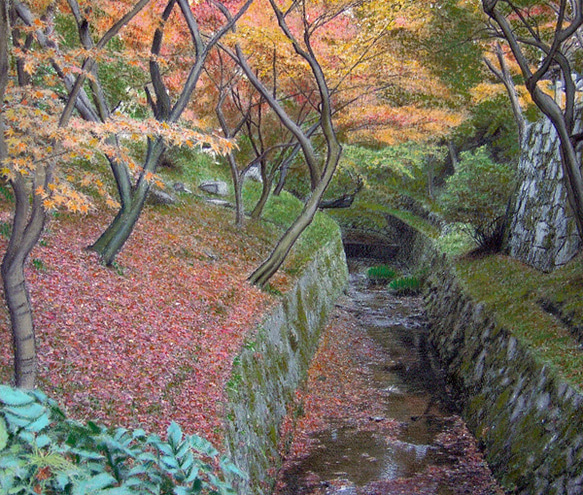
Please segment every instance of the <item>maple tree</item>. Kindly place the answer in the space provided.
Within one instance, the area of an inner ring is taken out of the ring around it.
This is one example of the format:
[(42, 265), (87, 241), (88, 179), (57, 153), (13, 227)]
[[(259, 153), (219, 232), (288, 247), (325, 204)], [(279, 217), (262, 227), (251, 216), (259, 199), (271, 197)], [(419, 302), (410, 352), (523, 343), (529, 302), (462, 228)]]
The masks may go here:
[[(75, 187), (75, 181), (82, 186), (94, 186), (110, 206), (118, 204), (109, 195), (100, 178), (77, 167), (80, 161), (98, 161), (100, 156), (108, 157), (122, 203), (121, 212), (136, 214), (136, 199), (141, 205), (151, 182), (156, 180), (154, 173), (157, 159), (166, 143), (181, 146), (207, 145), (219, 149), (224, 145), (214, 137), (202, 134), (194, 129), (158, 119), (134, 119), (129, 115), (111, 111), (105, 89), (99, 77), (98, 60), (107, 60), (104, 48), (113, 38), (149, 4), (148, 0), (117, 6), (111, 15), (99, 14), (105, 18), (95, 43), (87, 16), (92, 15), (90, 10), (82, 10), (76, 0), (68, 0), (66, 4), (34, 5), (40, 10), (36, 13), (27, 5), (17, 1), (12, 3), (13, 53), (16, 71), (8, 74), (8, 89), (2, 114), (6, 125), (5, 137), (7, 146), (2, 171), (12, 188), (15, 203), (11, 236), (2, 264), (2, 272), (6, 299), (10, 312), (14, 339), (16, 384), (28, 388), (34, 387), (36, 373), (34, 328), (32, 310), (25, 281), (24, 264), (32, 249), (36, 245), (51, 211), (59, 207), (86, 214), (91, 207), (91, 199)], [(55, 30), (55, 20), (64, 15), (71, 15), (77, 27), (78, 42), (62, 49), (60, 36)], [(125, 143), (144, 139), (149, 143), (144, 167), (137, 167)], [(132, 225), (125, 225), (124, 235), (129, 236)], [(84, 91), (88, 87), (91, 97)]]
[[(295, 52), (309, 67), (318, 90), (319, 102), (317, 106), (320, 117), (320, 123), (326, 146), (325, 159), (321, 161), (315, 151), (310, 138), (302, 128), (297, 125), (248, 64), (246, 55), (240, 45), (236, 45), (234, 56), (249, 80), (266, 101), (284, 125), (294, 136), (301, 146), (304, 158), (311, 174), (317, 181), (301, 213), (282, 237), (271, 254), (249, 277), (250, 282), (263, 287), (280, 267), (296, 241), (313, 220), (322, 197), (331, 180), (341, 155), (342, 148), (336, 134), (332, 118), (332, 105), (330, 93), (324, 73), (311, 44), (310, 27), (304, 2), (297, 2), (284, 12), (274, 0), (269, 0), (270, 5), (280, 28)], [(299, 15), (302, 27), (303, 45), (290, 27), (290, 17), (293, 21), (293, 14)]]
[[(152, 89), (148, 94), (148, 99), (156, 119), (164, 125), (175, 124), (180, 120), (192, 97), (202, 72), (205, 61), (213, 47), (233, 26), (237, 20), (251, 4), (253, 0), (248, 0), (242, 4), (234, 15), (230, 12), (225, 4), (213, 1), (205, 2), (204, 7), (212, 6), (226, 21), (221, 25), (214, 25), (215, 30), (209, 38), (203, 35), (188, 0), (170, 0), (166, 5), (161, 16), (162, 23), (156, 27), (151, 47), (151, 57), (149, 65)], [(161, 135), (148, 140), (146, 156), (137, 181), (133, 184), (131, 168), (124, 162), (112, 163), (122, 205), (115, 218), (101, 236), (92, 246), (100, 255), (104, 263), (111, 264), (117, 254), (129, 237), (142, 211), (150, 187), (151, 179), (165, 150), (166, 144)], [(179, 90), (175, 92), (173, 102), (170, 87), (171, 81), (165, 81), (161, 69), (161, 64), (164, 59), (163, 47), (164, 28), (171, 17), (176, 2), (178, 3), (186, 29), (190, 36), (192, 45), (188, 68), (178, 73), (185, 76)], [(216, 151), (222, 151), (214, 141), (207, 141)]]
[(293, 137), (269, 107), (264, 99), (247, 80), (242, 80), (243, 73), (236, 68), (235, 61), (218, 50), (207, 66), (207, 73), (217, 92), (215, 110), (216, 116), (224, 137), (228, 139), (236, 139), (237, 147), (226, 155), (229, 165), (235, 194), (236, 210), (236, 224), (241, 227), (244, 217), (242, 194), (243, 179), (254, 166), (259, 170), (262, 184), (262, 192), (251, 214), (252, 220), (260, 217), (270, 195), (274, 178), (287, 151), (295, 141)]
[[(583, 24), (583, 9), (580, 2), (564, 0), (556, 2), (543, 2), (531, 1), (523, 2), (488, 0), (482, 0), (483, 9), (490, 19), (494, 35), (506, 41), (519, 67), (527, 89), (533, 101), (543, 114), (547, 116), (555, 128), (559, 137), (562, 167), (566, 181), (568, 201), (574, 213), (579, 234), (583, 236), (583, 181), (576, 149), (579, 138), (574, 134), (576, 90), (574, 65), (577, 61), (575, 55), (581, 50), (579, 30)], [(559, 74), (563, 87), (560, 98), (554, 98), (546, 92), (544, 87), (545, 79), (550, 77), (554, 71)]]
[[(93, 153), (99, 139), (86, 128), (73, 130), (68, 126), (71, 116), (69, 104), (62, 105), (52, 87), (51, 77), (45, 76), (42, 86), (35, 83), (33, 76), (42, 72), (46, 65), (58, 67), (54, 51), (34, 51), (32, 43), (33, 36), (43, 44), (54, 49), (55, 43), (51, 39), (54, 11), (50, 5), (44, 12), (43, 19), (34, 17), (25, 5), (16, 2), (12, 5), (14, 18), (18, 14), (24, 22), (13, 35), (18, 70), (15, 78), (10, 77), (8, 65), (2, 66), (3, 92), (8, 89), (2, 114), (6, 128), (2, 151), (2, 171), (13, 191), (14, 207), (10, 240), (3, 258), (1, 268), (6, 302), (10, 313), (13, 339), (16, 386), (34, 388), (36, 376), (36, 354), (33, 315), (24, 272), (24, 264), (40, 237), (50, 211), (59, 205), (74, 211), (88, 211), (88, 198), (71, 187), (68, 180), (64, 180), (57, 175), (57, 165), (75, 160), (79, 155)], [(103, 43), (110, 39), (146, 5), (147, 1), (142, 0), (125, 16), (110, 28), (102, 39)], [(20, 32), (27, 32), (27, 41), (24, 46), (20, 45)], [(7, 15), (7, 4), (3, 3), (3, 15)], [(3, 49), (8, 50), (6, 36)], [(9, 28), (5, 18), (6, 34)], [(84, 69), (91, 70), (87, 64)]]

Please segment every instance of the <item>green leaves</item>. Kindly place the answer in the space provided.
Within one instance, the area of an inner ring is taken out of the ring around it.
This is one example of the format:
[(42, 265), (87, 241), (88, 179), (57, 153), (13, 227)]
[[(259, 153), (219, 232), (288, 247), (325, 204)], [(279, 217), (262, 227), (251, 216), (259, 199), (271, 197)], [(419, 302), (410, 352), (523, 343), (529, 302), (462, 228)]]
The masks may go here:
[(472, 234), (476, 241), (481, 244), (487, 240), (496, 231), (498, 218), (504, 215), (508, 199), (514, 187), (514, 171), (508, 165), (493, 162), (484, 146), (472, 152), (461, 153), (460, 162), (454, 175), (448, 178), (446, 184), (446, 189), (439, 199), (443, 214), (447, 221), (469, 224), (473, 230)]
[(227, 458), (218, 459), (219, 453), (208, 441), (197, 436), (185, 436), (177, 423), (172, 421), (167, 431), (167, 442), (140, 429), (132, 432), (124, 428), (110, 429), (91, 422), (84, 425), (67, 419), (56, 405), (40, 392), (27, 392), (2, 385), (0, 391), (0, 493), (23, 495), (34, 493), (84, 495), (179, 494), (235, 494), (229, 483), (224, 481), (225, 475), (245, 477)]
[(27, 393), (19, 389), (12, 388), (8, 386), (4, 385), (0, 385), (0, 402), (5, 405), (12, 406), (24, 406), (34, 402), (34, 398)]
[(0, 451), (4, 450), (6, 447), (8, 443), (8, 433), (6, 423), (4, 419), (0, 417)]
[[(28, 392), (28, 393), (18, 389), (14, 389), (5, 385), (0, 385), (0, 401), (2, 404), (3, 417), (8, 427), (9, 432), (14, 433), (24, 428), (28, 434), (37, 433), (44, 429), (49, 423), (49, 418), (47, 408), (36, 400), (41, 399), (46, 399), (45, 395)], [(21, 435), (26, 432), (20, 432)]]

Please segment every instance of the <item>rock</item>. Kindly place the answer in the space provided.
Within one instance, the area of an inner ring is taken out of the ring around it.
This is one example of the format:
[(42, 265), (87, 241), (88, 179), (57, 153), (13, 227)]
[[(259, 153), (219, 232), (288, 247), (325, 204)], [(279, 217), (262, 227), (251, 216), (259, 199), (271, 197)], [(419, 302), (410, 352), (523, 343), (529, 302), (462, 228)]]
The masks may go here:
[(232, 204), (227, 201), (215, 198), (209, 198), (205, 200), (206, 202), (207, 203), (219, 206), (230, 208), (232, 207)]
[(246, 179), (250, 179), (256, 182), (262, 183), (263, 181), (261, 174), (260, 168), (257, 164), (247, 170), (247, 171), (244, 175), (245, 180)]
[(168, 192), (162, 190), (157, 188), (151, 188), (148, 195), (147, 202), (153, 205), (173, 205), (177, 203), (177, 198)]
[(227, 196), (229, 192), (228, 185), (225, 181), (212, 180), (214, 181), (204, 181), (197, 187), (201, 190), (208, 193), (213, 194), (220, 196)]
[[(565, 264), (575, 256), (580, 249), (582, 242), (577, 233), (575, 219), (569, 208), (564, 208), (568, 204), (567, 190), (562, 180), (562, 169), (559, 151), (557, 134), (547, 118), (530, 126), (525, 138), (524, 150), (520, 157), (518, 168), (521, 181), (513, 200), (513, 213), (508, 231), (506, 246), (511, 257), (515, 258), (545, 272), (551, 271)], [(582, 115), (579, 109), (578, 121)]]
[(191, 190), (187, 188), (185, 184), (180, 182), (175, 182), (172, 187), (177, 192), (181, 193), (185, 193), (192, 194), (192, 192)]

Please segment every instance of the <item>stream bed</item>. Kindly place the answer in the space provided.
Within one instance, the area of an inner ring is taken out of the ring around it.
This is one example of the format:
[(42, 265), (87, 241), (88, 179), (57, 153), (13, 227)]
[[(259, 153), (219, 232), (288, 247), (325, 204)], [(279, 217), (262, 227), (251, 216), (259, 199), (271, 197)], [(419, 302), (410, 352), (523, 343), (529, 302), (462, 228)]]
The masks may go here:
[(295, 409), (291, 412), (284, 428), (285, 462), (279, 474), (275, 495), (391, 495), (404, 494), (427, 495), (491, 495), (504, 493), (493, 478), (472, 436), (459, 416), (452, 409), (445, 382), (435, 364), (427, 339), (427, 326), (419, 297), (395, 297), (385, 287), (368, 286), (361, 261), (351, 268), (351, 279), (347, 295), (340, 299), (329, 324), (322, 336), (319, 350), (312, 363), (305, 389), (297, 394)]

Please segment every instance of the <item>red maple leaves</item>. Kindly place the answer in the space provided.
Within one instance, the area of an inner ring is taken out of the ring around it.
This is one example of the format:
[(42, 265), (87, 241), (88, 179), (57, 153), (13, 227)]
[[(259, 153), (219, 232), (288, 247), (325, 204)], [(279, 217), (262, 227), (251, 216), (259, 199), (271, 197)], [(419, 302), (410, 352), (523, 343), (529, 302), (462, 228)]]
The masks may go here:
[[(234, 358), (271, 301), (271, 297), (250, 285), (245, 277), (262, 254), (250, 235), (243, 239), (230, 228), (230, 217), (222, 212), (207, 223), (199, 217), (212, 214), (199, 206), (178, 213), (148, 211), (113, 270), (100, 265), (95, 254), (83, 250), (100, 232), (102, 220), (95, 216), (65, 219), (52, 224), (43, 244), (33, 254), (34, 261), (28, 272), (37, 328), (40, 386), (59, 401), (74, 418), (95, 419), (110, 425), (139, 427), (162, 433), (171, 419), (179, 422), (187, 433), (197, 433), (216, 443), (220, 442), (223, 393)], [(9, 326), (6, 314), (2, 322), (3, 344), (0, 350), (0, 369), (6, 382), (12, 367)]]

